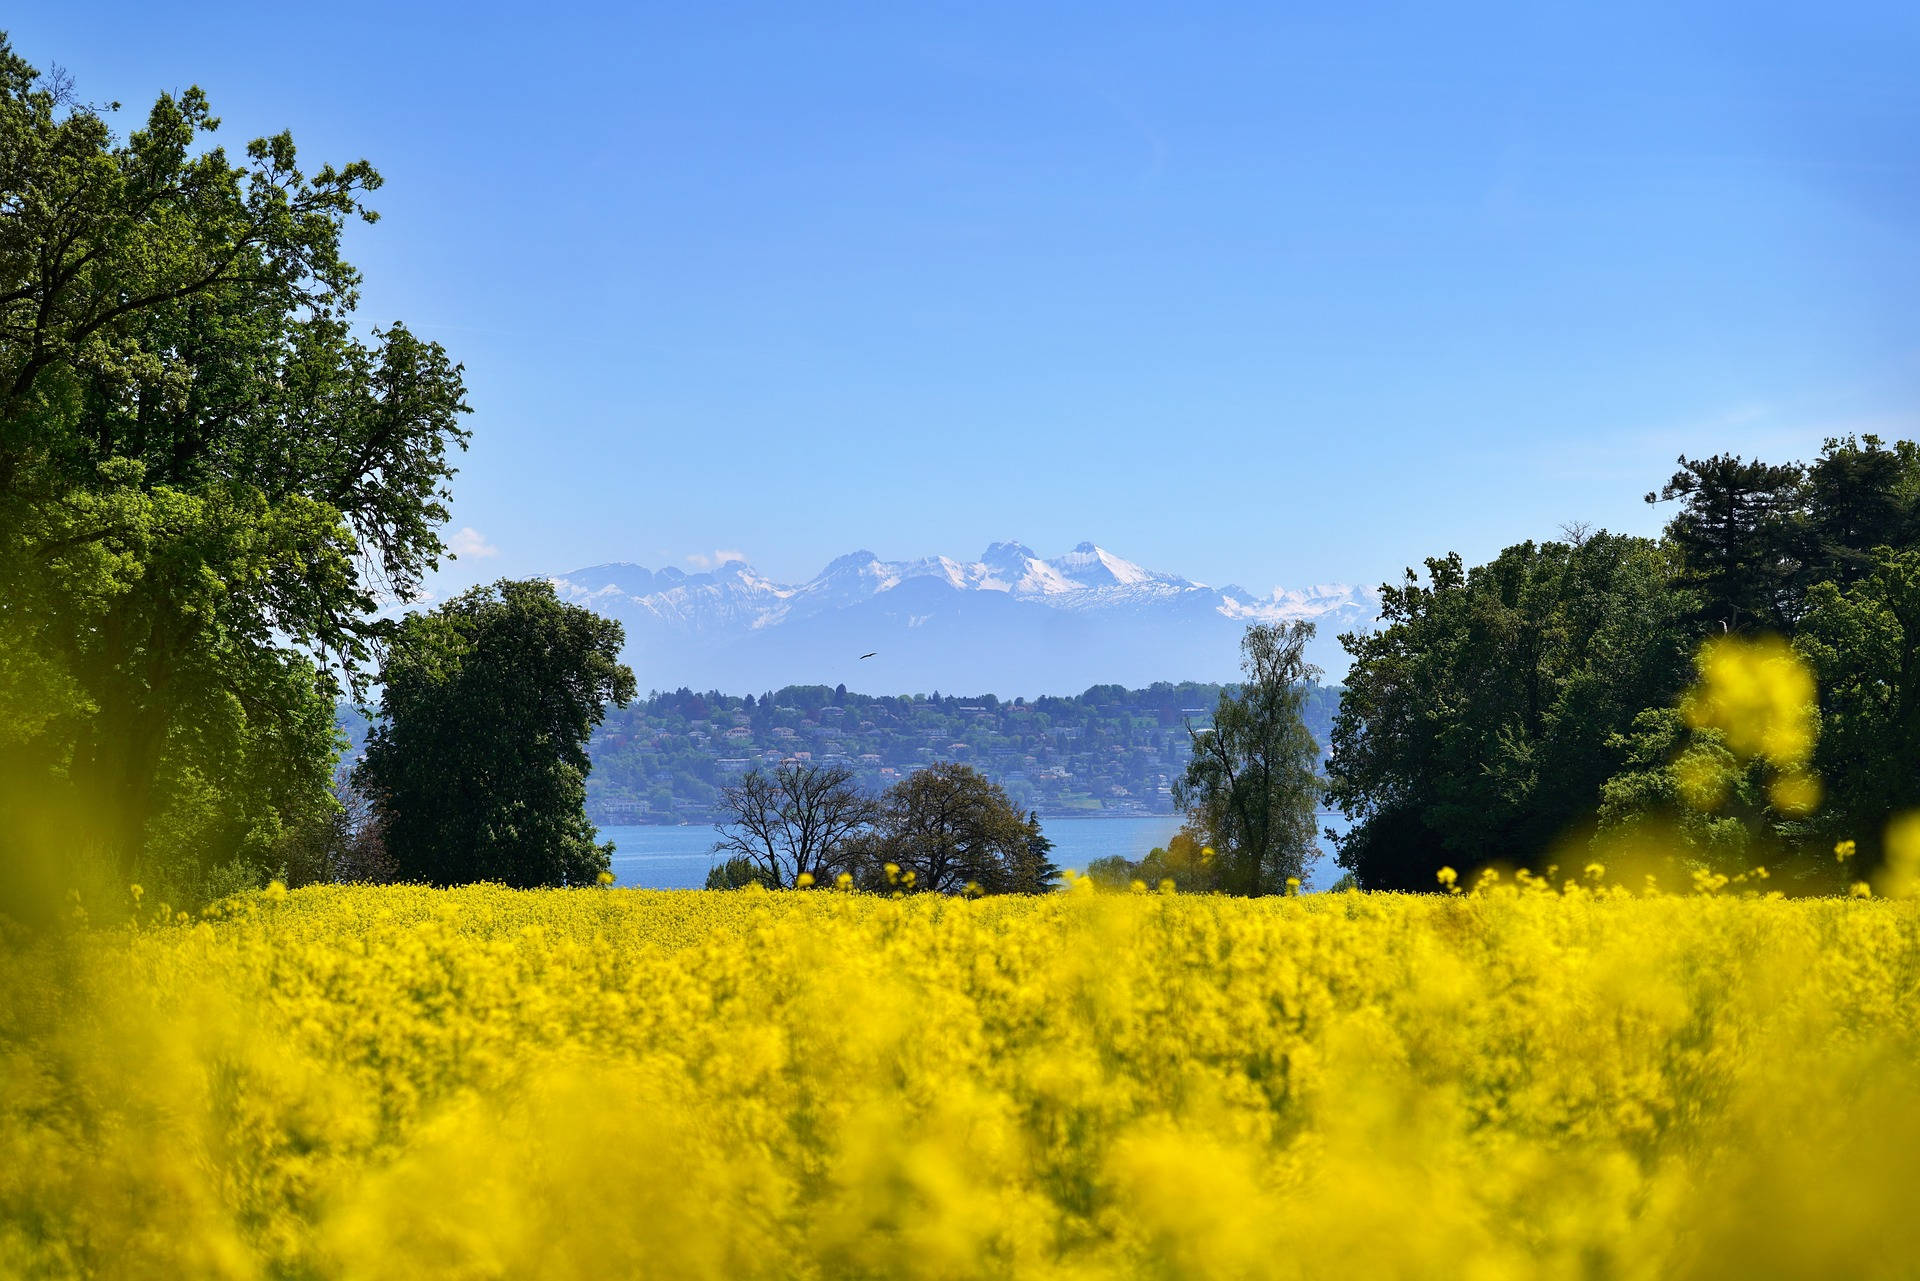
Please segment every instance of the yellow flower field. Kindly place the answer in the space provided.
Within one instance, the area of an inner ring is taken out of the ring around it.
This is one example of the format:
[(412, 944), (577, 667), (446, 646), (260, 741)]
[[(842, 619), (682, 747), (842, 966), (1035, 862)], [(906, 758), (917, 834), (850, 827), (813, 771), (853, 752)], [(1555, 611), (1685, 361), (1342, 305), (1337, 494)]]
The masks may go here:
[(805, 894), (476, 889), (336, 888), (266, 893), (209, 922), (90, 929), (0, 955), (0, 1275), (133, 1277), (1621, 1277), (1894, 1277), (1920, 1274), (1920, 903), (1505, 889), (1452, 897), (1338, 895), (1261, 901), (1073, 891), (1044, 899), (964, 901)]

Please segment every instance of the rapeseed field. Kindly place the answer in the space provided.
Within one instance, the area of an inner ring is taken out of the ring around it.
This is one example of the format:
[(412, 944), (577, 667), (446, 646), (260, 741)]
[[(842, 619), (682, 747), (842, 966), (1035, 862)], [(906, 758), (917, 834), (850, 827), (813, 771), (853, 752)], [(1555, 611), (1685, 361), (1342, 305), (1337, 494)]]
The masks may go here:
[(971, 901), (844, 894), (276, 887), (191, 923), (155, 904), (130, 905), (131, 917), (0, 951), (0, 1275), (34, 1277), (1472, 1277), (1897, 1277), (1919, 1273), (1920, 903), (1634, 892), (1508, 884), (1450, 897), (1345, 894), (1258, 901), (1075, 889), (1045, 898)]

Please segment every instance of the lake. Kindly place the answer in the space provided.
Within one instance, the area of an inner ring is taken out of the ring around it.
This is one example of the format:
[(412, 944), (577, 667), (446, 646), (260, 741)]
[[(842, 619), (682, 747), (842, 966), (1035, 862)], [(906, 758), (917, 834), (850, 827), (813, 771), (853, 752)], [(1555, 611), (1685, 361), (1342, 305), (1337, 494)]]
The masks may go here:
[[(710, 851), (717, 834), (711, 826), (612, 826), (600, 828), (601, 838), (615, 843), (611, 866), (618, 886), (655, 889), (701, 889), (713, 860)], [(1043, 822), (1044, 833), (1055, 842), (1051, 857), (1060, 867), (1084, 870), (1093, 859), (1116, 854), (1136, 859), (1155, 846), (1165, 844), (1180, 826), (1176, 815), (1090, 819), (1052, 819)], [(1322, 888), (1340, 875), (1328, 852), (1314, 867), (1307, 888)], [(1339, 823), (1339, 815), (1322, 815), (1320, 824)]]

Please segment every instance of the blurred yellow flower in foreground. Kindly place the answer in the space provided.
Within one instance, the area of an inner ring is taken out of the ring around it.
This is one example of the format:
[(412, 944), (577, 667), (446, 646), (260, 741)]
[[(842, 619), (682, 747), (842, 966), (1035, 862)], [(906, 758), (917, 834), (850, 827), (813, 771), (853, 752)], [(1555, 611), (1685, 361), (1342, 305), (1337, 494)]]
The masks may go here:
[(1690, 726), (1720, 730), (1732, 750), (1746, 758), (1764, 758), (1785, 772), (1797, 769), (1811, 756), (1817, 734), (1815, 682), (1810, 670), (1785, 640), (1774, 635), (1755, 638), (1723, 636), (1706, 641), (1695, 658), (1699, 681), (1683, 702), (1683, 711)]
[[(1764, 898), (1740, 879), (1708, 878), (1709, 897), (1667, 896), (1517, 873), (1468, 895), (1309, 895), (1258, 900), (1076, 889), (1038, 898), (411, 887), (280, 890), (231, 901), (196, 924), (89, 930), (0, 944), (0, 1276), (403, 1278), (1048, 1278), (1593, 1278), (1906, 1275), (1920, 1248), (1909, 1192), (1920, 1169), (1919, 901)], [(1888, 830), (1889, 866), (1920, 866), (1920, 816)]]

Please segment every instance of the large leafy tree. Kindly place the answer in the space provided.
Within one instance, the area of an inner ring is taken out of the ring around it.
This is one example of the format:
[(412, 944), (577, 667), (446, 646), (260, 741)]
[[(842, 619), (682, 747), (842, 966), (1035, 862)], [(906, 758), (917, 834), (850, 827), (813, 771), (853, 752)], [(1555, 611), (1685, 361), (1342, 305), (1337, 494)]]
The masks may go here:
[(381, 179), (365, 161), (304, 171), (288, 134), (253, 140), (238, 159), (208, 141), (219, 125), (200, 90), (160, 96), (140, 129), (118, 139), (105, 114), (38, 76), (0, 36), (0, 754), (15, 785), (66, 784), (126, 874), (167, 841), (203, 860), (263, 850), (284, 825), (325, 809), (335, 744), (329, 713), (339, 681), (357, 681), (381, 636), (374, 609), (381, 593), (410, 594), (440, 554), (451, 452), (465, 443), (462, 370), (400, 324), (368, 331), (354, 323), (360, 277), (341, 253), (343, 227), (376, 216), (364, 201)]
[(1194, 751), (1183, 777), (1173, 786), (1175, 804), (1187, 811), (1189, 834), (1212, 854), (1218, 888), (1233, 894), (1282, 893), (1289, 878), (1303, 879), (1307, 862), (1317, 855), (1315, 816), (1324, 787), (1317, 771), (1320, 751), (1302, 716), (1311, 685), (1320, 672), (1304, 659), (1304, 648), (1315, 632), (1312, 623), (1296, 622), (1275, 626), (1256, 624), (1242, 638), (1243, 684), (1222, 692), (1209, 729), (1188, 728)]
[(1382, 627), (1340, 638), (1353, 659), (1333, 732), (1330, 797), (1355, 823), (1340, 845), (1339, 861), (1369, 889), (1431, 889), (1440, 866), (1468, 869), (1494, 860), (1528, 864), (1547, 857), (1555, 841), (1591, 823), (1603, 783), (1620, 769), (1630, 748), (1623, 738), (1644, 708), (1670, 705), (1689, 678), (1695, 598), (1677, 585), (1672, 555), (1660, 543), (1603, 533), (1507, 548), (1492, 563), (1467, 569), (1458, 556), (1427, 560), (1427, 584), (1410, 571), (1404, 583), (1382, 588)]
[(588, 740), (610, 702), (623, 706), (635, 696), (634, 674), (618, 660), (625, 636), (621, 624), (559, 600), (548, 582), (504, 580), (460, 595), (432, 612), (409, 614), (394, 637), (381, 669), (382, 713), (353, 779), (369, 796), (381, 822), (386, 854), (400, 876), (442, 885), (487, 880), (518, 886), (591, 884), (607, 868), (611, 846), (599, 844), (584, 811)]
[(873, 828), (843, 845), (843, 863), (861, 885), (874, 889), (896, 887), (935, 893), (1045, 893), (1052, 889), (1059, 872), (1049, 857), (1053, 843), (1043, 835), (1036, 815), (1015, 809), (1003, 789), (966, 764), (943, 762), (916, 771), (892, 786), (881, 798)]

